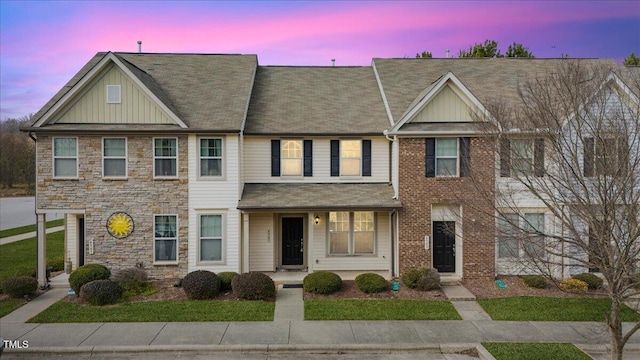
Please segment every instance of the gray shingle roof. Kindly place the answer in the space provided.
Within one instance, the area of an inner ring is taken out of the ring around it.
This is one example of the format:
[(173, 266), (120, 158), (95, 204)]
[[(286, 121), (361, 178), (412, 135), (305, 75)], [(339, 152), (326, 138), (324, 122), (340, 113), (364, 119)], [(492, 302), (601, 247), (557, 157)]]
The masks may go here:
[(359, 184), (352, 183), (324, 184), (292, 184), (275, 183), (271, 184), (245, 184), (243, 193), (237, 209), (248, 210), (275, 209), (318, 210), (375, 209), (393, 209), (402, 207), (400, 201), (393, 199), (393, 188), (388, 184), (375, 183)]
[(245, 133), (252, 134), (381, 134), (383, 130), (389, 127), (389, 122), (376, 81), (373, 69), (369, 67), (262, 67), (258, 69), (247, 120)]

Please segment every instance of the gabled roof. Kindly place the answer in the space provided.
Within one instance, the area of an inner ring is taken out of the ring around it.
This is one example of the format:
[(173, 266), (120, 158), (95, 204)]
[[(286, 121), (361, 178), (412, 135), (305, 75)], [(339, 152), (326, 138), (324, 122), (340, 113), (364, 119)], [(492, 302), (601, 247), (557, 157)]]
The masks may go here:
[(246, 134), (311, 135), (360, 134), (380, 134), (389, 124), (372, 67), (300, 67), (260, 66), (258, 70), (247, 118)]
[[(109, 60), (117, 65), (146, 91), (152, 99), (156, 99), (176, 121), (176, 126), (172, 131), (186, 130), (190, 131), (239, 132), (244, 124), (257, 64), (257, 55), (177, 54), (125, 53), (100, 52), (96, 54), (43, 108), (34, 115), (32, 124), (37, 126), (45, 124), (48, 115), (65, 104), (79, 87), (89, 83), (90, 77), (97, 74), (98, 67), (103, 66), (105, 61)], [(80, 130), (84, 131), (92, 127), (85, 124), (80, 125), (70, 124), (58, 125), (54, 124), (41, 129)], [(150, 125), (145, 130), (165, 131), (167, 127)], [(114, 130), (127, 126), (123, 124), (114, 124)], [(33, 126), (27, 130), (39, 130)]]

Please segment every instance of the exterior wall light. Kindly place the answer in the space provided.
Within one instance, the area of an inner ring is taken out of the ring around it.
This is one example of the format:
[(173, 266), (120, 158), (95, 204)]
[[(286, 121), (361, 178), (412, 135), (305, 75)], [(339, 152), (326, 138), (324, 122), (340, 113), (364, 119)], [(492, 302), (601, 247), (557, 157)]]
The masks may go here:
[(316, 225), (318, 225), (320, 221), (320, 219), (318, 215), (316, 213), (314, 220)]

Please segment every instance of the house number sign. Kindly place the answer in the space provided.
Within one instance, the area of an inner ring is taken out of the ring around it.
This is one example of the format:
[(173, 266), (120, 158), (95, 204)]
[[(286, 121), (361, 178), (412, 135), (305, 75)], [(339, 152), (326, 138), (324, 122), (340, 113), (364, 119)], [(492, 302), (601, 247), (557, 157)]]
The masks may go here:
[(122, 212), (115, 212), (108, 217), (107, 224), (107, 230), (110, 235), (116, 238), (120, 239), (125, 238), (133, 232), (134, 228), (134, 224), (133, 220), (129, 214)]

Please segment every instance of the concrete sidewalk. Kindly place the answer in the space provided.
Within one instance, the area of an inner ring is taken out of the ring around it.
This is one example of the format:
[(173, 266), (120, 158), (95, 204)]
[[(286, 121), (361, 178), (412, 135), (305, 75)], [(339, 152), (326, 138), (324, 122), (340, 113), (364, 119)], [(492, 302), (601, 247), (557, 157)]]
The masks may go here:
[[(34, 232), (25, 233), (17, 235), (1, 238), (0, 239), (0, 245), (4, 245), (10, 243), (26, 239), (35, 237), (37, 236), (37, 232), (33, 231)], [(48, 228), (47, 227), (46, 232), (48, 234), (65, 230), (64, 226), (60, 226), (56, 227)]]

